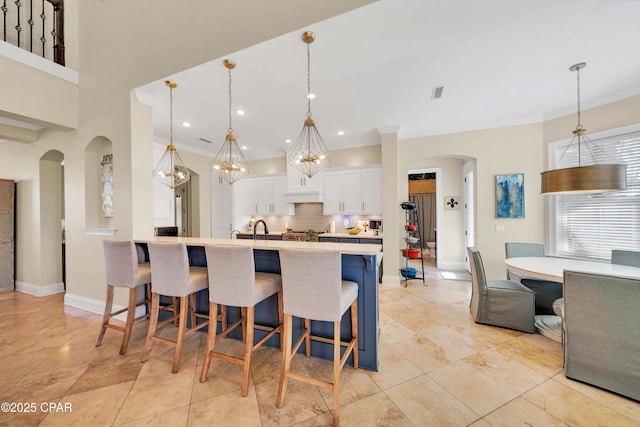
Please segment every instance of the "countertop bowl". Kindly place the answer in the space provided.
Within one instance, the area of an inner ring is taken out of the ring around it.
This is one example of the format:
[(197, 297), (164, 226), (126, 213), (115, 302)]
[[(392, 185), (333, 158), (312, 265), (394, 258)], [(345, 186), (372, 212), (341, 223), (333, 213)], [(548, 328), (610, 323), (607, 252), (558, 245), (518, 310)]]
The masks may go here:
[(360, 233), (361, 231), (361, 229), (359, 228), (352, 228), (347, 230), (347, 233), (351, 235), (356, 235)]

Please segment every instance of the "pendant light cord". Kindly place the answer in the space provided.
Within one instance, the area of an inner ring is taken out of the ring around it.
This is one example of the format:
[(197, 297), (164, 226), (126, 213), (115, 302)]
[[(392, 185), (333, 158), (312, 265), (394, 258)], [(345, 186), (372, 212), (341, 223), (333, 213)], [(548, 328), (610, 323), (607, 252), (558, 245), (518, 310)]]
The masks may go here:
[(312, 114), (311, 113), (311, 88), (310, 67), (310, 43), (307, 43), (307, 98), (308, 106), (307, 117), (311, 118)]
[(232, 83), (231, 68), (228, 68), (228, 81), (229, 79), (228, 86), (228, 118), (229, 122), (228, 133), (232, 133), (233, 132), (232, 125), (232, 94), (231, 87)]
[(169, 86), (170, 90), (170, 134), (169, 145), (173, 145), (173, 94), (172, 96), (173, 91), (173, 87)]

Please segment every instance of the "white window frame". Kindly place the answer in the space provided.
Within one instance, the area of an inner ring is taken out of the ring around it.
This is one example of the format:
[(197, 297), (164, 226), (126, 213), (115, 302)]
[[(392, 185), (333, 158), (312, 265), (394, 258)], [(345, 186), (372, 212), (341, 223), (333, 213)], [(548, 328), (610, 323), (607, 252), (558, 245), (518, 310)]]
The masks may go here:
[[(560, 253), (557, 236), (558, 228), (558, 219), (559, 199), (562, 195), (548, 195), (547, 213), (547, 254), (554, 256), (562, 256), (576, 258), (587, 258), (584, 256), (568, 253)], [(640, 123), (628, 126), (622, 127), (591, 134), (587, 134), (588, 138), (597, 145), (599, 140), (606, 138), (618, 137), (622, 137), (628, 134), (640, 132)], [(548, 161), (549, 169), (555, 169), (555, 160), (554, 153), (559, 148), (565, 147), (571, 142), (570, 138), (552, 142), (548, 144)], [(589, 259), (607, 261), (610, 259), (605, 256), (588, 258)], [(640, 250), (640, 246), (636, 248), (630, 248), (630, 250)], [(627, 180), (629, 180), (629, 171), (627, 171)], [(585, 157), (583, 152), (583, 166)]]

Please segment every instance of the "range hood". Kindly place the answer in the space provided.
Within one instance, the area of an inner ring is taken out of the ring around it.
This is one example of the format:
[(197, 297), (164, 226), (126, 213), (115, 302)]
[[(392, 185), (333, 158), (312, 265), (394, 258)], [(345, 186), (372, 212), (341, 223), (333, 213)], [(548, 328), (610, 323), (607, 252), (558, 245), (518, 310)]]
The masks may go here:
[(290, 191), (284, 194), (284, 202), (289, 203), (304, 203), (323, 202), (323, 193), (318, 189), (314, 189), (310, 190), (302, 190)]

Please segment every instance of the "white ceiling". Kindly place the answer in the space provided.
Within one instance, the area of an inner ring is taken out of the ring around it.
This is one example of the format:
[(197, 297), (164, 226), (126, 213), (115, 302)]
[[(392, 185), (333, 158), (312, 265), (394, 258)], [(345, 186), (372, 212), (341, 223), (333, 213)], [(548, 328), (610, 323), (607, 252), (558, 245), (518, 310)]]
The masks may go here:
[[(381, 0), (376, 3), (225, 56), (238, 64), (232, 75), (233, 106), (248, 111), (244, 117), (233, 115), (233, 127), (239, 144), (248, 146), (245, 154), (249, 160), (282, 156), (288, 147), (284, 139), (296, 139), (306, 116), (306, 45), (299, 39), (303, 29), (315, 32), (316, 40), (311, 46), (311, 86), (317, 97), (311, 104), (314, 120), (330, 150), (380, 143), (379, 130), (396, 130), (403, 138), (541, 121), (545, 117), (576, 111), (576, 75), (568, 67), (579, 62), (588, 62), (581, 74), (582, 108), (640, 92), (640, 0), (480, 0)], [(228, 125), (227, 71), (219, 59), (168, 77), (179, 84), (174, 91), (174, 143), (180, 148), (214, 156), (224, 140)], [(153, 105), (154, 141), (166, 144), (169, 138), (169, 90), (161, 79), (136, 89), (140, 99)], [(442, 99), (430, 100), (434, 86), (444, 86)], [(180, 125), (184, 120), (193, 124), (189, 129)], [(335, 133), (344, 129), (343, 137)]]

